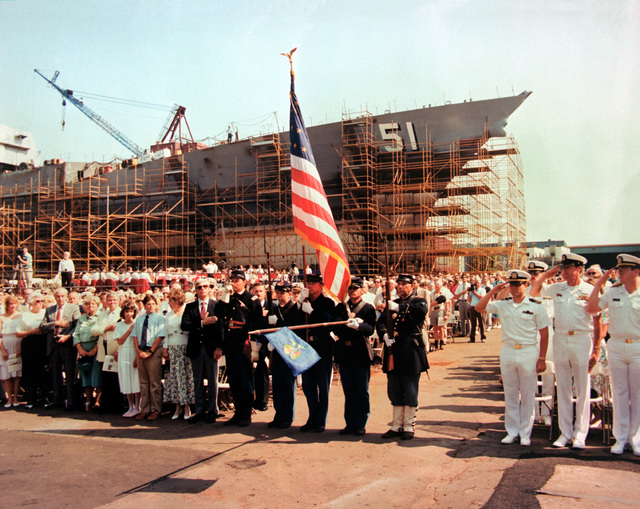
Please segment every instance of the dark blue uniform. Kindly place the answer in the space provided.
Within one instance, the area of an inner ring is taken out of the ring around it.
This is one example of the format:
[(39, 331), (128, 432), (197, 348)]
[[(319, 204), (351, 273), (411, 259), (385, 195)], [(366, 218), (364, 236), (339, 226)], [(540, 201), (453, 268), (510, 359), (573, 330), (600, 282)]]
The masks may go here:
[[(330, 387), (332, 374), (334, 340), (330, 335), (331, 327), (317, 327), (308, 329), (308, 342), (320, 356), (320, 360), (302, 375), (303, 390), (309, 407), (309, 418), (306, 424), (302, 427), (302, 431), (324, 431), (327, 419)], [(322, 294), (313, 301), (308, 300), (314, 310), (308, 317), (309, 324), (335, 321), (335, 304), (333, 300)]]
[(334, 332), (339, 337), (335, 345), (335, 359), (339, 366), (340, 376), (345, 398), (345, 407), (344, 414), (346, 426), (344, 433), (355, 432), (363, 433), (370, 413), (369, 383), (370, 379), (370, 368), (373, 352), (370, 346), (369, 337), (373, 333), (376, 319), (375, 310), (372, 305), (361, 301), (356, 305), (349, 303), (339, 304), (336, 309), (336, 320), (341, 321), (356, 317), (362, 319), (357, 330), (344, 325), (338, 326)]
[(262, 308), (257, 297), (251, 295), (247, 290), (240, 294), (231, 294), (229, 303), (223, 306), (217, 305), (216, 310), (220, 307), (224, 328), (223, 351), (226, 359), (227, 373), (235, 408), (235, 414), (232, 420), (235, 424), (239, 421), (250, 421), (253, 403), (253, 380), (252, 363), (250, 355), (249, 331), (262, 328), (263, 324)]
[[(275, 410), (275, 416), (270, 426), (285, 428), (289, 426), (295, 418), (295, 412), (296, 378), (289, 367), (275, 349), (271, 354), (271, 360), (270, 364), (272, 376), (272, 388), (273, 406)], [(304, 314), (300, 309), (299, 305), (290, 300), (285, 306), (276, 305), (274, 308), (274, 315), (277, 319), (275, 327), (293, 326), (304, 324)], [(304, 332), (296, 332), (304, 337)]]

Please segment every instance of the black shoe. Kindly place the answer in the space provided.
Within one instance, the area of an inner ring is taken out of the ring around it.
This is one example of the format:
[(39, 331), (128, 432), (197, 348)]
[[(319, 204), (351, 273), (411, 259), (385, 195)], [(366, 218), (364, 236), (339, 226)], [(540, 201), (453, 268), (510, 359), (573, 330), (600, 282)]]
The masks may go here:
[(308, 422), (306, 424), (300, 427), (300, 432), (311, 432), (314, 428), (315, 426), (312, 424)]
[(249, 418), (245, 418), (243, 419), (239, 419), (237, 422), (237, 426), (240, 427), (248, 427), (251, 423), (251, 419)]
[(475, 343), (475, 339), (472, 339), (467, 342), (469, 343)]
[(215, 423), (217, 418), (216, 414), (211, 413), (207, 413), (206, 418), (206, 422), (209, 423)]
[(353, 433), (354, 433), (355, 429), (349, 426), (348, 426), (343, 429), (339, 431), (339, 435), (349, 435)]
[(281, 422), (283, 423), (279, 423), (277, 427), (279, 428), (277, 429), (287, 429), (291, 427), (291, 422)]
[(269, 422), (267, 425), (268, 428), (274, 428), (279, 427), (282, 423), (279, 422), (274, 420), (274, 421)]
[(311, 431), (315, 433), (321, 433), (325, 431), (325, 426), (320, 425), (313, 427)]
[(267, 411), (268, 409), (268, 405), (264, 404), (256, 404), (252, 407), (256, 410), (259, 411)]
[(357, 429), (353, 431), (353, 435), (359, 437), (364, 436), (366, 433), (366, 429), (363, 427), (359, 428), (357, 428)]
[(381, 438), (386, 439), (401, 437), (403, 433), (402, 431), (395, 431), (391, 429), (388, 430), (388, 431), (381, 435)]
[(223, 423), (223, 426), (229, 426), (238, 425), (236, 424), (240, 421), (240, 417), (236, 414), (235, 413), (233, 417), (232, 417), (227, 421)]
[(401, 435), (401, 440), (410, 440), (414, 438), (414, 432), (412, 431), (403, 431)]
[(47, 409), (54, 409), (61, 408), (64, 406), (60, 403), (49, 403), (44, 407)]
[(203, 420), (204, 416), (204, 414), (200, 413), (198, 413), (193, 415), (186, 421), (190, 424), (195, 424), (200, 421)]

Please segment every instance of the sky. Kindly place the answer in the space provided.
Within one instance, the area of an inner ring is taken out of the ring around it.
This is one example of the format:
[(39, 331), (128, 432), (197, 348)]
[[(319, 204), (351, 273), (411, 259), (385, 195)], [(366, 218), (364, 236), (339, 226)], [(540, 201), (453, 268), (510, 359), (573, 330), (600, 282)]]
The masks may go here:
[(307, 126), (341, 119), (343, 111), (407, 110), (424, 105), (487, 99), (530, 91), (534, 92), (510, 118), (506, 129), (519, 146), (524, 174), (528, 241), (565, 240), (569, 246), (640, 243), (638, 221), (640, 125), (640, 0), (547, 0), (455, 0), (243, 1), (232, 2), (193, 0), (0, 0), (0, 124), (31, 131), (42, 159), (57, 158), (76, 162), (130, 157), (130, 153), (70, 104), (64, 109), (61, 96), (33, 71), (38, 68), (47, 77), (60, 70), (57, 84), (68, 89), (137, 144), (147, 147), (158, 139), (173, 104), (183, 105), (195, 140), (222, 139), (229, 124), (237, 126), (241, 137), (288, 128), (289, 63), (281, 54), (295, 48), (296, 90)]

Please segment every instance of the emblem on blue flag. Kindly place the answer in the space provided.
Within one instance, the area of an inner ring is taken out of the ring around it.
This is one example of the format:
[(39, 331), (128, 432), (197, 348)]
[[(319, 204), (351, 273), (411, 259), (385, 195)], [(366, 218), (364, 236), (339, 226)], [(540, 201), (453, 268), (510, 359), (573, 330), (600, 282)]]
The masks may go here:
[(318, 353), (308, 344), (287, 327), (284, 327), (279, 330), (265, 335), (286, 363), (292, 369), (292, 374), (296, 377), (306, 371), (321, 359)]

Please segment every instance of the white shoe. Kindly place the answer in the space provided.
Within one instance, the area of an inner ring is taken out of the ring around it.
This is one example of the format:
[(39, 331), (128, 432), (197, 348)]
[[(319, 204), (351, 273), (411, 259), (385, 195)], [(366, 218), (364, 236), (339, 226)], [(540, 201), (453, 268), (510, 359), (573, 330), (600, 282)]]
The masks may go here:
[(13, 403), (9, 402), (5, 404), (4, 407), (5, 408), (11, 408), (12, 404)]
[(544, 420), (544, 425), (549, 426), (551, 426), (552, 422), (551, 416), (547, 416), (549, 415), (545, 416), (543, 420)]
[(132, 408), (128, 408), (130, 409), (121, 416), (124, 418), (128, 418), (133, 417), (132, 412), (135, 410)]
[(561, 434), (559, 438), (553, 443), (553, 447), (562, 448), (566, 446), (569, 443), (570, 439)]
[(626, 444), (627, 443), (617, 441), (611, 448), (610, 452), (615, 455), (619, 455), (623, 454)]
[(631, 444), (632, 446), (633, 454), (637, 456), (640, 456), (640, 445), (632, 444)]
[(172, 417), (172, 420), (176, 420), (179, 419), (179, 418), (182, 413), (182, 408), (179, 407), (176, 411)]
[(130, 417), (134, 417), (141, 413), (141, 410), (137, 408), (134, 407), (131, 411), (129, 418)]
[(574, 439), (572, 446), (573, 449), (585, 449), (585, 443), (582, 441), (578, 439)]
[(515, 442), (517, 438), (517, 436), (512, 436), (507, 434), (501, 441), (502, 444), (511, 444)]
[(527, 447), (531, 445), (531, 441), (530, 438), (521, 437), (520, 440), (520, 445), (523, 446)]

